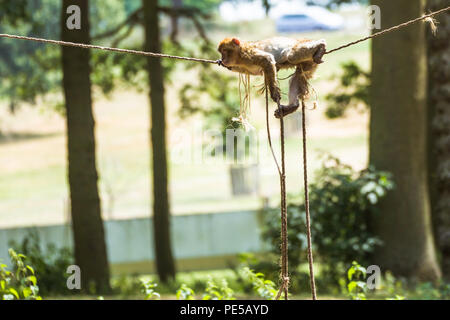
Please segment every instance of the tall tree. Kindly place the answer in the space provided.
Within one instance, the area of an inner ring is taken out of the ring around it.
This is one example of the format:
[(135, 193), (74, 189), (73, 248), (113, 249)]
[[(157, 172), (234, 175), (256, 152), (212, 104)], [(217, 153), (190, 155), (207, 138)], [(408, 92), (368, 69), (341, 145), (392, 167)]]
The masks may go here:
[[(428, 44), (429, 88), (429, 118), (430, 140), (429, 153), (430, 157), (429, 164), (432, 207), (432, 213), (435, 236), (435, 241), (438, 247), (440, 253), (442, 273), (447, 280), (450, 280), (450, 92), (448, 88), (450, 87), (450, 12), (446, 12), (441, 15), (436, 17), (438, 20), (438, 32), (435, 36), (430, 33)], [(436, 10), (450, 6), (450, 0), (428, 0), (428, 6), (430, 10)]]
[[(375, 262), (386, 270), (390, 270), (399, 275), (435, 281), (441, 274), (436, 260), (431, 221), (427, 176), (426, 109), (426, 85), (427, 81), (425, 24), (416, 24), (407, 28), (374, 39), (372, 46), (372, 82), (370, 90), (371, 100), (370, 145), (370, 163), (378, 169), (392, 172), (396, 187), (380, 205), (380, 214), (374, 218), (374, 229), (385, 244), (377, 253)], [(382, 14), (382, 27), (388, 27), (424, 14), (425, 0), (398, 0), (394, 1), (372, 0), (372, 4), (380, 6)]]
[[(62, 47), (63, 84), (66, 110), (67, 127), (68, 165), (68, 175), (70, 188), (71, 212), (73, 229), (75, 258), (76, 264), (81, 268), (82, 289), (102, 293), (109, 291), (109, 270), (103, 222), (101, 216), (101, 209), (97, 183), (98, 179), (96, 164), (96, 151), (94, 129), (95, 125), (92, 110), (91, 84), (90, 75), (90, 51), (80, 48)], [(90, 43), (89, 6), (88, 0), (63, 0), (61, 26), (61, 37), (64, 41), (84, 43)], [(69, 5), (78, 5), (81, 10), (81, 29), (69, 30), (66, 25), (67, 15), (66, 11)]]
[[(171, 40), (176, 43), (177, 41), (176, 37), (177, 37), (178, 32), (179, 28), (179, 20), (177, 15), (172, 15), (171, 18), (171, 29), (172, 27), (171, 34)], [(183, 3), (182, 4), (182, 0), (172, 0), (172, 6), (174, 9), (178, 9), (182, 7)]]
[[(148, 58), (147, 69), (149, 75), (150, 91), (151, 115), (151, 132), (152, 154), (153, 178), (153, 228), (155, 251), (156, 268), (161, 281), (166, 282), (170, 279), (175, 277), (175, 265), (172, 252), (170, 233), (170, 217), (168, 183), (168, 172), (166, 142), (166, 129), (163, 70), (160, 59)], [(144, 15), (145, 41), (145, 51), (161, 53), (160, 30), (158, 16), (158, 1), (154, 1), (142, 0)]]

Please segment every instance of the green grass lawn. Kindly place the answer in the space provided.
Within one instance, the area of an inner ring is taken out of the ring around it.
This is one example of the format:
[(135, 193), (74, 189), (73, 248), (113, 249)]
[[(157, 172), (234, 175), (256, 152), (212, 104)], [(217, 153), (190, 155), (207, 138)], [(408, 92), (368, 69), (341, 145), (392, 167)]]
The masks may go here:
[[(67, 220), (68, 197), (66, 171), (65, 125), (62, 117), (48, 110), (42, 104), (35, 107), (23, 107), (15, 116), (7, 115), (4, 106), (0, 107), (0, 119), (6, 136), (0, 140), (0, 226), (11, 226), (61, 223)], [(150, 154), (148, 142), (149, 128), (148, 94), (130, 90), (118, 89), (109, 100), (96, 94), (95, 107), (98, 166), (104, 219), (115, 219), (149, 216), (151, 207), (151, 187)], [(275, 205), (278, 201), (279, 181), (273, 160), (266, 148), (266, 141), (261, 139), (260, 174), (261, 194), (257, 196), (232, 197), (228, 167), (225, 162), (207, 163), (179, 163), (172, 161), (170, 165), (170, 197), (172, 213), (180, 214), (256, 209), (261, 206), (261, 196), (270, 198)], [(318, 156), (321, 151), (326, 151), (359, 168), (364, 168), (367, 158), (367, 114), (351, 113), (347, 118), (330, 121), (325, 119), (323, 114), (326, 104), (323, 97), (335, 89), (336, 81), (331, 77), (340, 73), (340, 64), (353, 59), (365, 68), (369, 68), (369, 42), (326, 56), (326, 63), (320, 67), (312, 84), (317, 92), (320, 104), (317, 110), (308, 111), (309, 155), (309, 166), (310, 176), (319, 167)], [(300, 193), (303, 187), (302, 178), (301, 137), (298, 131), (288, 134), (286, 149), (287, 159), (287, 192)], [(177, 145), (173, 138), (174, 130), (183, 129), (189, 132), (195, 120), (181, 121), (176, 114), (179, 105), (176, 88), (168, 83), (167, 92), (169, 154), (173, 154)], [(274, 26), (265, 22), (252, 22), (234, 33), (244, 39), (268, 37), (274, 35)], [(364, 33), (348, 34), (341, 32), (293, 35), (295, 37), (326, 38), (329, 49), (359, 37)], [(264, 135), (264, 101), (253, 92), (251, 122)], [(228, 30), (213, 31), (211, 38), (216, 40), (235, 29), (231, 26)], [(272, 118), (271, 122), (273, 139), (277, 141), (278, 132), (276, 120)], [(183, 81), (189, 81), (180, 69), (176, 76)], [(287, 80), (282, 82), (282, 89), (286, 90)], [(252, 84), (259, 84), (259, 80), (253, 80)], [(276, 151), (279, 158), (279, 149), (276, 143)]]

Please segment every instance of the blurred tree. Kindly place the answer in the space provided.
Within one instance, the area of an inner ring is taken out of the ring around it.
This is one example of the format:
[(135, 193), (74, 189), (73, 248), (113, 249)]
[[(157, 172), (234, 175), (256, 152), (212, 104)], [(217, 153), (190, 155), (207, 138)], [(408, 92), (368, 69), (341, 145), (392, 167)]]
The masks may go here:
[[(416, 24), (407, 28), (374, 39), (372, 45), (372, 72), (370, 93), (371, 109), (370, 136), (370, 164), (379, 169), (392, 172), (396, 188), (380, 204), (381, 214), (373, 217), (374, 229), (384, 245), (376, 254), (373, 262), (385, 270), (390, 270), (398, 275), (435, 281), (441, 274), (436, 260), (431, 223), (430, 207), (427, 178), (426, 147), (426, 53), (425, 24)], [(406, 0), (389, 1), (371, 0), (371, 4), (381, 6), (383, 27), (388, 27), (424, 14), (425, 0), (410, 1)]]
[[(430, 153), (429, 166), (432, 212), (436, 243), (440, 252), (441, 264), (443, 275), (450, 282), (450, 92), (449, 88), (450, 84), (450, 11), (436, 17), (438, 21), (438, 31), (436, 35), (429, 33), (428, 50), (429, 80), (429, 109)], [(450, 0), (428, 0), (428, 8), (432, 11), (450, 6)]]
[[(1, 39), (0, 44), (0, 99), (5, 100), (9, 105), (10, 110), (13, 114), (18, 105), (23, 102), (35, 104), (37, 96), (41, 96), (57, 88), (59, 84), (59, 79), (55, 74), (55, 69), (59, 66), (58, 47), (50, 47), (40, 43), (10, 39)], [(58, 4), (51, 0), (27, 1), (8, 1), (0, 0), (0, 32), (27, 35), (37, 35), (56, 38), (57, 34), (58, 19), (49, 20), (48, 17), (58, 15)]]
[[(171, 40), (174, 42), (178, 41), (176, 40), (179, 28), (179, 20), (177, 15), (173, 15), (171, 18), (171, 24), (172, 28), (171, 33)], [(181, 0), (172, 0), (173, 8), (176, 9), (182, 8), (183, 4), (183, 1)]]
[[(147, 70), (149, 78), (150, 88), (151, 116), (151, 138), (153, 174), (153, 227), (155, 250), (156, 266), (159, 277), (162, 282), (166, 282), (170, 279), (175, 279), (175, 263), (173, 258), (170, 233), (170, 215), (168, 185), (168, 172), (166, 142), (166, 127), (164, 93), (164, 81), (162, 64), (160, 59), (148, 58)], [(145, 40), (145, 50), (152, 52), (161, 52), (160, 32), (158, 14), (158, 1), (154, 1), (142, 0), (144, 16)]]
[[(67, 126), (68, 159), (69, 161), (68, 174), (70, 189), (72, 223), (74, 242), (75, 262), (82, 270), (82, 290), (94, 293), (105, 293), (110, 291), (109, 276), (109, 270), (100, 202), (97, 183), (98, 178), (96, 166), (96, 153), (94, 129), (94, 120), (92, 112), (91, 82), (90, 77), (90, 51), (85, 49), (69, 47), (62, 47), (63, 84), (66, 110)], [(90, 43), (89, 6), (88, 0), (63, 0), (61, 11), (61, 39), (65, 41), (83, 43)], [(81, 10), (81, 29), (69, 30), (66, 26), (67, 15), (65, 10), (71, 5), (78, 5)]]
[[(160, 60), (156, 59), (146, 59), (132, 55), (119, 55), (99, 52), (94, 58), (95, 62), (101, 62), (100, 66), (101, 72), (97, 73), (103, 89), (111, 92), (115, 86), (115, 80), (123, 80), (127, 86), (143, 90), (150, 84), (150, 97), (152, 108), (152, 126), (151, 137), (153, 149), (153, 193), (155, 252), (157, 270), (162, 281), (166, 281), (175, 276), (175, 265), (171, 251), (170, 238), (170, 214), (168, 194), (168, 183), (164, 99), (164, 81), (170, 81), (169, 75), (176, 65), (176, 61), (168, 59)], [(93, 38), (99, 41), (112, 40), (112, 46), (117, 46), (123, 41), (130, 37), (135, 27), (142, 25), (146, 31), (146, 40), (145, 51), (160, 52), (163, 44), (165, 53), (179, 55), (192, 56), (196, 53), (181, 46), (178, 42), (178, 29), (171, 33), (171, 41), (162, 42), (159, 25), (154, 24), (158, 22), (152, 15), (151, 26), (149, 26), (149, 11), (133, 2), (129, 2), (125, 9), (129, 14), (122, 21), (102, 30)], [(185, 0), (181, 3), (189, 3), (193, 5), (173, 8), (170, 1), (153, 2), (151, 9), (156, 5), (157, 16), (162, 13), (171, 18), (185, 18), (191, 21), (201, 38), (206, 42), (206, 36), (199, 18), (208, 18), (206, 12), (214, 6), (217, 0), (211, 0), (203, 3)], [(151, 70), (146, 76), (142, 78), (142, 70)], [(131, 49), (139, 49), (137, 45)], [(202, 51), (205, 47), (199, 46)], [(154, 42), (155, 36), (158, 41)]]
[[(24, 102), (34, 104), (38, 97), (44, 100), (46, 106), (62, 111), (62, 102), (59, 94), (48, 95), (51, 93), (60, 93), (62, 79), (59, 47), (35, 42), (11, 39), (1, 39), (0, 44), (0, 99), (5, 100), (9, 105), (12, 113)], [(48, 38), (53, 39), (59, 38), (59, 19), (53, 19), (59, 16), (61, 2), (52, 0), (18, 1), (10, 1), (0, 0), (0, 33), (7, 33)], [(93, 19), (102, 21), (91, 28), (92, 33), (98, 34), (110, 28), (126, 15), (119, 1), (96, 2), (90, 8), (90, 14)], [(115, 70), (108, 64), (110, 60), (102, 58), (107, 54), (100, 51), (93, 51), (93, 57), (96, 67), (93, 71), (93, 84), (100, 86), (104, 93), (108, 93), (111, 87), (111, 71), (104, 76), (104, 68)]]

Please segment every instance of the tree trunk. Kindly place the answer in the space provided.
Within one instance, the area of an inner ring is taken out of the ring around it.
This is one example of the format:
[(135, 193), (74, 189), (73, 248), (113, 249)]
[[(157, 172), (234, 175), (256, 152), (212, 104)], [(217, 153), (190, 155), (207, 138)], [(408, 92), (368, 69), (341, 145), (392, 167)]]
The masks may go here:
[[(67, 125), (68, 165), (68, 175), (70, 190), (72, 225), (73, 229), (75, 258), (76, 263), (81, 269), (82, 290), (99, 293), (108, 292), (110, 288), (109, 281), (109, 272), (103, 222), (101, 216), (100, 200), (98, 195), (94, 127), (94, 122), (92, 110), (90, 71), (90, 51), (84, 49), (68, 47), (62, 47), (63, 84), (65, 98)], [(89, 7), (88, 0), (63, 0), (61, 26), (61, 39), (65, 41), (85, 43), (90, 43), (89, 26)], [(67, 15), (66, 10), (69, 5), (77, 5), (81, 8), (82, 22), (80, 30), (69, 30), (66, 26)]]
[[(166, 282), (175, 277), (175, 265), (172, 253), (170, 231), (170, 219), (168, 185), (168, 172), (166, 142), (166, 127), (164, 97), (164, 86), (163, 71), (160, 59), (148, 58), (148, 71), (150, 83), (151, 123), (152, 160), (153, 170), (153, 227), (155, 250), (156, 267), (159, 277), (162, 282)], [(152, 52), (161, 52), (160, 33), (158, 17), (157, 1), (142, 0), (144, 12), (145, 36), (145, 50)]]
[[(441, 265), (443, 276), (450, 281), (450, 88), (450, 12), (446, 12), (436, 17), (438, 21), (438, 32), (435, 37), (429, 32), (428, 51), (429, 81), (429, 129), (430, 137), (429, 156), (430, 154), (429, 166), (430, 184), (432, 192), (432, 213), (435, 237), (435, 243), (437, 244), (441, 257)], [(450, 6), (450, 0), (428, 0), (428, 9), (435, 10)]]
[[(171, 33), (171, 39), (173, 42), (177, 42), (176, 36), (177, 36), (179, 28), (179, 20), (177, 16), (175, 15), (174, 14), (171, 18), (171, 24), (172, 28)], [(182, 0), (172, 0), (172, 4), (173, 8), (181, 8), (183, 5)]]
[[(440, 271), (436, 261), (431, 221), (427, 174), (427, 158), (426, 120), (427, 116), (426, 99), (427, 70), (426, 65), (425, 24), (419, 23), (374, 39), (372, 45), (371, 121), (370, 126), (370, 164), (381, 170), (390, 171), (393, 175), (396, 187), (380, 204), (380, 214), (373, 218), (375, 231), (385, 244), (375, 255), (374, 264), (378, 264), (384, 270), (391, 270), (394, 274), (426, 280), (437, 280), (440, 276)], [(386, 28), (391, 26), (422, 15), (425, 8), (425, 0), (398, 0), (392, 1), (372, 0), (372, 4), (377, 5), (381, 8), (382, 26)]]

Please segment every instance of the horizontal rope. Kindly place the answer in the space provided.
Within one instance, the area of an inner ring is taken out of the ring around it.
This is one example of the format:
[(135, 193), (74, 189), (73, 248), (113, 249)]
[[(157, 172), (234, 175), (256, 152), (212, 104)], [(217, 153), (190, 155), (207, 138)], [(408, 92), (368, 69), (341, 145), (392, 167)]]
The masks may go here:
[[(92, 49), (115, 52), (139, 55), (143, 56), (159, 58), (167, 58), (180, 60), (215, 64), (222, 65), (220, 60), (213, 60), (197, 58), (177, 56), (159, 53), (150, 52), (126, 49), (108, 47), (88, 44), (69, 42), (64, 41), (32, 37), (7, 34), (0, 34), (0, 38), (5, 38), (23, 40), (66, 46), (75, 47), (86, 49)], [(447, 7), (401, 24), (371, 35), (349, 43), (324, 53), (329, 54), (359, 43), (402, 28), (422, 20), (435, 16), (444, 12), (450, 10), (450, 7)]]
[(450, 5), (449, 7), (439, 10), (423, 16), (395, 26), (360, 39), (341, 46), (326, 52), (325, 53), (325, 54), (329, 54), (343, 49), (367, 40), (395, 31), (399, 29), (410, 25), (419, 21), (421, 21), (431, 17), (435, 16), (444, 12), (450, 10)]
[(212, 60), (196, 58), (171, 55), (159, 53), (150, 52), (134, 50), (117, 48), (107, 47), (95, 45), (78, 43), (47, 39), (33, 37), (13, 35), (9, 34), (0, 34), (0, 38), (6, 38), (24, 40), (53, 44), (57, 45), (64, 46), (76, 47), (86, 49), (92, 49), (122, 53), (132, 54), (150, 57), (161, 58), (166, 58), (206, 63), (219, 64), (221, 63), (217, 60)]

